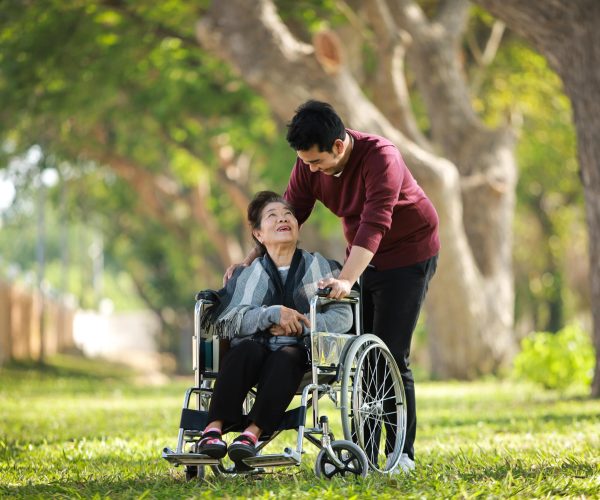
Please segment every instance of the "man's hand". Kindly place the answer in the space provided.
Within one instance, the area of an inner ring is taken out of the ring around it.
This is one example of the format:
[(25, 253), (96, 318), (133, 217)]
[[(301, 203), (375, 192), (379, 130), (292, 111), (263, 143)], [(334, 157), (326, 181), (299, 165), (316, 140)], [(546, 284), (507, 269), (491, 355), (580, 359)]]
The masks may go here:
[(233, 264), (227, 268), (223, 277), (223, 286), (227, 285), (226, 284), (232, 276), (235, 270), (239, 267), (247, 267), (247, 264), (243, 263), (235, 263), (237, 264)]
[(338, 299), (343, 298), (349, 295), (351, 291), (352, 284), (349, 280), (341, 279), (329, 278), (319, 280), (318, 285), (319, 288), (326, 288), (330, 287), (331, 291), (328, 296), (329, 298)]
[(277, 336), (281, 335), (288, 336), (298, 336), (303, 334), (303, 324), (310, 329), (310, 321), (304, 315), (293, 309), (281, 305), (280, 320), (278, 325), (273, 325), (270, 329), (270, 334)]
[(225, 286), (227, 282), (232, 276), (235, 270), (239, 267), (247, 267), (251, 265), (253, 261), (261, 255), (261, 253), (258, 247), (254, 247), (248, 254), (245, 258), (241, 263), (233, 264), (227, 268), (223, 277), (223, 286)]

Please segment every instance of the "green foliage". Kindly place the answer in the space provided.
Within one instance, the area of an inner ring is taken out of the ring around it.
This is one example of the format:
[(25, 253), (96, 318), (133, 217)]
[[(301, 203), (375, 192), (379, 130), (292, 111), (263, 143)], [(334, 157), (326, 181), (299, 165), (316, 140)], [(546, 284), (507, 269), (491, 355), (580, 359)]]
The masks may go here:
[[(255, 480), (234, 477), (215, 478), (210, 472), (204, 482), (185, 483), (182, 468), (174, 468), (160, 458), (162, 448), (176, 443), (183, 391), (189, 381), (174, 381), (161, 386), (142, 385), (120, 367), (64, 357), (52, 361), (42, 369), (33, 365), (14, 365), (0, 369), (0, 498), (253, 498), (325, 499), (470, 498), (550, 498), (559, 497), (596, 498), (600, 465), (597, 451), (600, 446), (600, 401), (583, 399), (580, 392), (565, 400), (518, 382), (434, 383), (419, 385), (419, 425), (417, 443), (417, 470), (409, 476), (385, 477), (374, 475), (359, 481), (345, 480), (327, 481), (317, 479), (312, 470), (317, 449), (306, 442), (301, 468), (282, 468)], [(273, 445), (273, 453), (295, 443), (294, 432)], [(338, 416), (332, 408), (325, 409), (337, 438), (340, 434)]]
[[(519, 169), (516, 215), (514, 226), (514, 252), (516, 300), (516, 318), (525, 320), (538, 330), (557, 331), (579, 312), (587, 308), (587, 288), (581, 280), (587, 258), (583, 193), (576, 157), (575, 131), (572, 123), (570, 102), (563, 92), (561, 80), (549, 67), (545, 59), (512, 34), (508, 33), (494, 60), (481, 79), (481, 89), (473, 104), (491, 126), (501, 125), (508, 122), (518, 133), (516, 156)], [(480, 21), (473, 29), (477, 32), (482, 32), (482, 25), (491, 25), (492, 19), (477, 8), (474, 18)]]
[(518, 379), (522, 379), (539, 384), (548, 389), (564, 390), (573, 385), (589, 387), (591, 383), (595, 359), (594, 351), (589, 334), (579, 327), (571, 325), (556, 333), (542, 332), (537, 332), (523, 339), (521, 351), (514, 360), (514, 376)]
[[(194, 25), (207, 2), (168, 1), (157, 4), (53, 1), (25, 5), (14, 0), (0, 3), (0, 102), (0, 167), (10, 171), (9, 179), (18, 184), (15, 204), (3, 214), (0, 252), (5, 259), (18, 262), (23, 270), (35, 270), (35, 205), (39, 167), (33, 166), (26, 176), (9, 167), (11, 160), (39, 144), (45, 161), (58, 170), (68, 189), (66, 195), (58, 188), (50, 193), (49, 201), (58, 205), (61, 198), (67, 198), (59, 212), (45, 206), (54, 218), (47, 226), (48, 270), (59, 268), (61, 245), (72, 256), (79, 250), (62, 237), (60, 225), (81, 226), (104, 238), (106, 271), (116, 277), (127, 270), (148, 306), (160, 313), (166, 309), (179, 310), (173, 317), (185, 320), (195, 289), (218, 285), (225, 267), (211, 238), (190, 211), (189, 200), (199, 185), (204, 188), (202, 201), (220, 229), (243, 240), (244, 215), (234, 209), (218, 177), (219, 162), (212, 144), (218, 139), (230, 144), (234, 155), (243, 153), (254, 160), (248, 174), (248, 192), (256, 185), (284, 188), (293, 156), (271, 118), (269, 108), (218, 59), (201, 50), (194, 37)], [(153, 211), (146, 210), (157, 177), (176, 200)], [(87, 271), (82, 263), (78, 272), (84, 284)], [(59, 289), (54, 272), (46, 276)], [(130, 176), (132, 171), (146, 173), (145, 177)], [(67, 290), (83, 298), (78, 288)], [(84, 306), (95, 306), (93, 302), (82, 300)], [(118, 299), (124, 295), (116, 292), (112, 298)], [(54, 224), (57, 214), (61, 224)]]
[[(194, 290), (219, 285), (224, 266), (219, 250), (203, 225), (193, 218), (188, 200), (201, 185), (203, 204), (221, 232), (246, 245), (243, 214), (232, 208), (231, 197), (222, 180), (214, 142), (224, 140), (235, 154), (252, 158), (245, 186), (248, 194), (260, 189), (284, 190), (294, 157), (284, 139), (283, 127), (272, 119), (268, 105), (218, 58), (200, 48), (194, 36), (194, 26), (209, 2), (170, 0), (164, 2), (44, 1), (3, 0), (0, 6), (0, 170), (13, 157), (24, 154), (34, 145), (41, 146), (46, 162), (59, 170), (64, 181), (70, 185), (59, 221), (103, 235), (108, 284), (116, 288), (124, 271), (129, 275), (130, 286), (111, 292), (117, 301), (135, 288), (146, 303), (177, 333), (188, 324)], [(585, 304), (583, 289), (573, 277), (586, 259), (582, 194), (575, 158), (575, 136), (570, 121), (571, 111), (558, 79), (544, 60), (514, 36), (506, 33), (494, 62), (482, 72), (465, 50), (465, 71), (475, 90), (474, 107), (492, 127), (509, 119), (521, 129), (521, 138), (517, 152), (520, 171), (515, 228), (516, 317), (530, 319), (536, 329), (557, 330)], [(14, 206), (3, 217), (0, 253), (5, 259), (16, 259), (25, 270), (35, 270), (34, 206), (36, 170), (21, 177)], [(337, 27), (359, 20), (346, 3), (333, 0), (278, 0), (274, 3), (296, 37), (308, 41), (312, 32), (325, 27)], [(146, 173), (176, 193), (173, 202), (160, 205), (162, 218), (146, 210), (150, 180), (131, 180), (114, 165), (124, 163)], [(57, 289), (61, 278), (59, 223), (55, 232), (48, 231), (48, 278)], [(479, 8), (472, 8), (468, 34), (483, 48), (494, 19)], [(325, 239), (341, 233), (338, 219), (320, 205), (311, 219)], [(355, 35), (363, 38), (363, 68), (367, 77), (377, 65), (372, 36), (365, 21)], [(89, 270), (83, 268), (69, 273), (70, 292), (79, 296), (84, 305), (94, 305), (89, 293), (79, 289), (89, 281)], [(417, 119), (424, 132), (429, 128), (425, 107), (409, 73), (408, 82)], [(435, 0), (418, 2), (431, 18), (442, 3)], [(58, 188), (49, 194), (56, 205), (62, 197)], [(79, 252), (67, 242), (70, 256)]]

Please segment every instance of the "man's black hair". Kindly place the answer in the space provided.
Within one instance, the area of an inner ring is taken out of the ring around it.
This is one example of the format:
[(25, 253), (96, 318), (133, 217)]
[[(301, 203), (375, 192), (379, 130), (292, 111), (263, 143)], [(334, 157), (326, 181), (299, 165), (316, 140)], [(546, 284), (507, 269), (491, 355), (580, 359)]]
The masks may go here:
[(287, 126), (288, 130), (286, 138), (290, 146), (296, 151), (306, 151), (317, 145), (320, 152), (326, 151), (331, 152), (336, 139), (344, 140), (346, 136), (346, 132), (345, 127), (341, 119), (330, 104), (323, 102), (313, 100), (309, 100), (297, 108), (296, 112), (294, 116)]

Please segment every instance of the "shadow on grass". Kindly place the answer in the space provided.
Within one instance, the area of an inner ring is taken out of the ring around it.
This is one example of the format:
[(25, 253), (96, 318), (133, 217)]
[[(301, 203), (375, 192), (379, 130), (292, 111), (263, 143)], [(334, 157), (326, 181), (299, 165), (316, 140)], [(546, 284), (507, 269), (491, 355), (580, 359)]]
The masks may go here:
[[(177, 473), (171, 471), (169, 476), (142, 476), (135, 478), (94, 478), (65, 481), (55, 481), (44, 484), (32, 484), (9, 486), (0, 484), (0, 498), (144, 498), (192, 498), (198, 495), (210, 498), (220, 498), (227, 497), (242, 498), (250, 494), (262, 495), (266, 491), (277, 490), (282, 487), (288, 489), (298, 489), (298, 481), (293, 479), (291, 474), (273, 474), (239, 477), (216, 477), (209, 473), (206, 480), (202, 479), (186, 481), (182, 467)], [(301, 472), (301, 482), (310, 485), (307, 478), (312, 475), (307, 472)]]
[(98, 496), (102, 498), (114, 497), (123, 498), (138, 498), (143, 495), (155, 496), (165, 498), (171, 498), (181, 496), (188, 497), (192, 494), (194, 489), (201, 488), (206, 489), (206, 483), (199, 481), (195, 483), (186, 483), (184, 479), (170, 478), (160, 479), (144, 477), (127, 479), (101, 480), (62, 481), (45, 484), (29, 484), (21, 486), (12, 486), (0, 485), (0, 497), (5, 498), (90, 498)]
[(133, 370), (124, 365), (105, 361), (86, 358), (82, 355), (73, 354), (53, 356), (42, 362), (36, 361), (11, 361), (3, 366), (0, 372), (1, 377), (18, 377), (24, 375), (33, 375), (43, 378), (67, 378), (75, 380), (101, 381), (106, 380), (121, 380), (126, 381), (136, 374)]
[(504, 480), (509, 474), (514, 478), (530, 479), (535, 478), (564, 478), (591, 479), (600, 474), (600, 464), (582, 461), (574, 457), (564, 459), (561, 463), (555, 464), (544, 463), (544, 461), (536, 463), (526, 462), (517, 459), (513, 461), (509, 460), (493, 464), (474, 461), (471, 456), (465, 469), (458, 468), (457, 476), (466, 481), (474, 482), (492, 479), (498, 481)]
[(511, 431), (509, 430), (521, 431), (526, 427), (531, 427), (529, 424), (533, 422), (535, 427), (543, 426), (543, 424), (554, 423), (557, 425), (562, 426), (576, 422), (585, 423), (594, 423), (598, 421), (598, 415), (591, 412), (577, 412), (566, 414), (562, 414), (558, 409), (556, 413), (552, 413), (524, 415), (514, 415), (503, 417), (480, 417), (472, 418), (468, 417), (462, 418), (434, 419), (427, 423), (430, 427), (449, 426), (456, 428), (459, 427), (472, 427), (484, 424), (502, 431)]

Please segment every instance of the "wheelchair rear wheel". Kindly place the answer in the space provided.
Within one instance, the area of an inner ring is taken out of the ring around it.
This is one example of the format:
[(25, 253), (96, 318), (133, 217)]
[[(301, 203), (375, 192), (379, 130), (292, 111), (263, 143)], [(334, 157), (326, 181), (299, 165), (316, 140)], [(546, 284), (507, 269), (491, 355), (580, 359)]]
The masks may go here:
[(399, 369), (390, 351), (382, 340), (371, 334), (360, 335), (353, 343), (344, 357), (341, 390), (341, 419), (345, 438), (355, 443), (363, 450), (372, 469), (384, 473), (388, 472), (397, 466), (402, 452), (406, 431), (406, 410), (404, 389)]
[(185, 467), (185, 475), (186, 481), (199, 480), (204, 479), (205, 475), (205, 466), (189, 465)]

